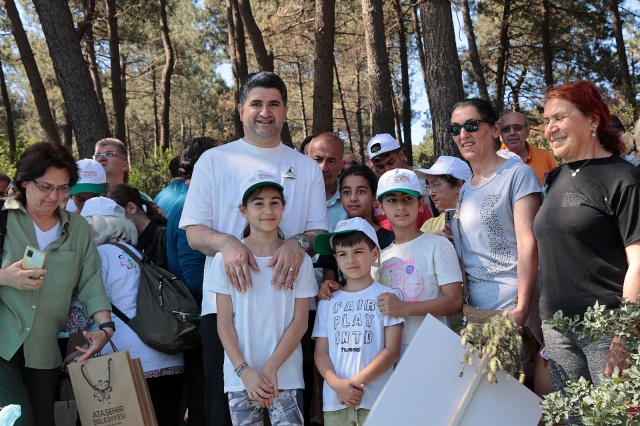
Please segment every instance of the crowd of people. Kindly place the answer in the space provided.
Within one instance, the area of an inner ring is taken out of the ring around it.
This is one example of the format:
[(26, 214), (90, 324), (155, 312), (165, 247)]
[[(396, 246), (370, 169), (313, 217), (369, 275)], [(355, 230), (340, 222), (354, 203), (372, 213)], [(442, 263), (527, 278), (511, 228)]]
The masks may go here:
[[(623, 297), (635, 301), (640, 290), (640, 172), (635, 165), (636, 138), (625, 133), (609, 110), (605, 93), (589, 81), (577, 81), (549, 89), (544, 98), (544, 134), (553, 153), (528, 143), (531, 128), (526, 114), (510, 111), (499, 117), (489, 101), (468, 98), (453, 106), (448, 131), (462, 158), (441, 155), (430, 168), (411, 168), (399, 143), (391, 134), (377, 134), (368, 142), (366, 166), (346, 150), (338, 134), (322, 133), (306, 139), (298, 152), (280, 141), (288, 110), (286, 85), (276, 73), (250, 73), (241, 86), (238, 109), (245, 137), (228, 144), (206, 137), (189, 139), (170, 166), (168, 186), (153, 199), (128, 184), (129, 157), (124, 143), (111, 137), (97, 142), (93, 159), (75, 160), (64, 147), (44, 142), (29, 146), (19, 160), (14, 179), (0, 173), (0, 191), (7, 228), (0, 253), (0, 407), (15, 403), (23, 409), (17, 425), (54, 425), (53, 409), (61, 366), (110, 351), (109, 340), (141, 360), (159, 425), (261, 425), (267, 415), (273, 425), (325, 424), (330, 426), (362, 424), (427, 314), (456, 330), (471, 318), (462, 307), (505, 312), (521, 329), (526, 348), (521, 355), (533, 389), (540, 397), (582, 377), (598, 385), (601, 376), (628, 365), (623, 341), (612, 335), (592, 343), (543, 323), (561, 309), (568, 316), (581, 315), (597, 302), (617, 310)], [(131, 318), (135, 313), (140, 271), (132, 255), (166, 269), (184, 281), (201, 307), (200, 346), (171, 356), (149, 347), (112, 310), (112, 305)], [(59, 347), (61, 332), (82, 334), (86, 342), (65, 358)], [(43, 267), (22, 270), (24, 251), (28, 246), (47, 252)], [(571, 418), (566, 424), (581, 424), (580, 418)]]

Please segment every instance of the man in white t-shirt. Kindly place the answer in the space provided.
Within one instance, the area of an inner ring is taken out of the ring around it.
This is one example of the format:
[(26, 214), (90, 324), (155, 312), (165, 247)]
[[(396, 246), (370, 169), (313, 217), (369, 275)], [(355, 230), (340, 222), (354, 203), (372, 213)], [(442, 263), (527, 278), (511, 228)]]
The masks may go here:
[[(263, 170), (279, 176), (287, 203), (280, 227), (286, 240), (273, 257), (271, 265), (274, 269), (272, 284), (290, 286), (296, 279), (306, 251), (311, 248), (316, 235), (329, 229), (322, 174), (314, 161), (281, 143), (280, 136), (287, 112), (287, 89), (281, 78), (272, 72), (258, 72), (246, 77), (240, 91), (238, 110), (243, 124), (245, 136), (241, 139), (204, 153), (196, 163), (179, 226), (186, 230), (190, 246), (206, 255), (204, 283), (212, 278), (212, 258), (218, 251), (223, 253), (225, 271), (229, 280), (236, 288), (243, 289), (251, 285), (250, 269), (259, 270), (256, 261), (250, 250), (238, 240), (246, 223), (240, 214), (241, 194), (238, 189), (243, 179), (257, 170)], [(223, 350), (217, 332), (215, 293), (206, 292), (203, 296), (203, 319), (201, 325), (204, 351), (206, 416), (208, 425), (230, 425), (228, 402), (223, 390)]]

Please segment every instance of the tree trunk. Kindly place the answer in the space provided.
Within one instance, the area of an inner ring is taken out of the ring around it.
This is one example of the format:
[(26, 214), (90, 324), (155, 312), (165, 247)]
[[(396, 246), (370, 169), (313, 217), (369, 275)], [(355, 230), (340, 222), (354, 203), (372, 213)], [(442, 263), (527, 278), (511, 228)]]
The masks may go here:
[(61, 142), (57, 126), (53, 117), (48, 101), (48, 97), (32, 50), (26, 33), (24, 29), (17, 9), (14, 0), (3, 0), (3, 5), (10, 24), (12, 33), (16, 42), (25, 71), (30, 85), (38, 115), (38, 119), (43, 131), (44, 138), (54, 143), (60, 144)]
[(634, 120), (638, 118), (638, 113), (635, 108), (636, 101), (635, 98), (635, 93), (632, 81), (630, 77), (624, 39), (623, 36), (623, 24), (621, 20), (618, 5), (618, 0), (609, 0), (609, 6), (612, 19), (613, 29), (616, 42), (617, 53), (620, 71), (620, 77), (624, 92), (627, 99), (634, 112)]
[(365, 143), (368, 143), (368, 139), (364, 132), (364, 128), (362, 116), (362, 100), (360, 82), (360, 75), (361, 65), (356, 63), (356, 120), (359, 137), (358, 141), (360, 158), (366, 163), (367, 157), (365, 151)]
[(301, 69), (299, 60), (295, 62), (296, 67), (298, 82), (297, 80), (299, 93), (301, 108), (303, 129), (305, 138), (309, 137), (309, 127), (307, 122), (307, 118), (305, 102), (304, 95), (304, 82), (303, 84)]
[(550, 19), (550, 7), (549, 0), (542, 0), (541, 8), (542, 26), (541, 33), (542, 31), (542, 47), (544, 67), (544, 75), (545, 85), (548, 87), (552, 86), (554, 82), (553, 75), (553, 56), (551, 42)]
[(103, 114), (92, 84), (91, 78), (74, 29), (73, 19), (66, 0), (34, 0), (33, 2), (40, 20), (61, 91), (69, 111), (69, 115), (74, 131), (78, 148), (79, 158), (89, 158), (93, 155), (95, 142), (110, 135), (107, 119)]
[(73, 143), (73, 129), (68, 112), (68, 110), (65, 105), (63, 108), (63, 122), (61, 127), (62, 129), (62, 141), (64, 146), (71, 152)]
[[(239, 12), (239, 8), (237, 0), (228, 0), (227, 7), (227, 15), (230, 57), (231, 61), (234, 80), (234, 94), (235, 104), (237, 105), (239, 101), (239, 91), (243, 80), (248, 74), (248, 70), (245, 41), (244, 26)], [(234, 119), (236, 138), (242, 138), (244, 135), (243, 125), (240, 119), (239, 113), (236, 108), (234, 114)]]
[(460, 156), (446, 129), (450, 121), (450, 115), (453, 105), (464, 98), (461, 68), (457, 53), (451, 8), (451, 3), (446, 0), (425, 0), (420, 4), (425, 51), (426, 79), (425, 83), (431, 112), (434, 143), (434, 151), (436, 158), (441, 155), (451, 155)]
[(333, 67), (335, 72), (337, 87), (341, 105), (341, 109), (343, 117), (348, 138), (348, 142), (350, 147), (351, 152), (355, 153), (353, 144), (351, 131), (349, 123), (347, 116), (347, 113), (344, 100), (344, 93), (343, 93), (336, 62), (335, 63), (335, 56), (333, 59)]
[(334, 52), (335, 14), (335, 0), (316, 0), (315, 33), (314, 87), (313, 106), (313, 121), (312, 134), (316, 134), (333, 131), (333, 74)]
[(154, 123), (154, 157), (157, 153), (157, 149), (160, 145), (160, 127), (158, 107), (157, 94), (157, 86), (156, 69), (154, 68), (152, 72), (152, 100)]
[(103, 95), (102, 86), (97, 64), (94, 40), (93, 37), (93, 30), (90, 26), (85, 32), (86, 38), (85, 37), (86, 49), (86, 61), (88, 65), (91, 78), (96, 95), (102, 112), (105, 117), (107, 116), (106, 110), (106, 106)]
[(371, 113), (371, 131), (373, 135), (384, 133), (394, 134), (394, 126), (393, 109), (391, 95), (391, 80), (386, 45), (382, 0), (362, 0), (363, 18), (367, 56)]
[(0, 93), (2, 97), (2, 100), (5, 111), (6, 122), (7, 138), (9, 142), (9, 160), (11, 164), (14, 164), (16, 159), (16, 149), (17, 145), (15, 133), (12, 107), (8, 92), (4, 73), (2, 67), (2, 63), (0, 59)]
[(401, 115), (403, 135), (403, 148), (406, 162), (411, 166), (413, 163), (411, 129), (411, 117), (412, 113), (411, 108), (409, 71), (406, 36), (404, 21), (404, 17), (399, 0), (394, 0), (393, 4), (396, 15), (396, 22), (398, 29), (398, 41), (400, 57), (401, 73), (402, 102)]
[(120, 52), (117, 17), (116, 12), (116, 0), (106, 0), (107, 20), (107, 25), (109, 44), (109, 52), (111, 72), (111, 87), (112, 101), (113, 105), (115, 137), (126, 144), (125, 119), (125, 103), (122, 85), (122, 73), (120, 61)]
[(422, 32), (420, 28), (420, 21), (418, 15), (418, 3), (412, 3), (411, 7), (412, 21), (414, 33), (416, 44), (416, 48), (418, 52), (423, 78), (426, 84), (427, 77), (426, 72), (426, 64), (424, 48), (423, 43)]
[(469, 6), (469, 0), (461, 0), (460, 3), (462, 15), (463, 15), (465, 32), (468, 41), (469, 51), (474, 76), (481, 98), (490, 101), (490, 99), (478, 50)]
[(160, 138), (163, 151), (169, 149), (170, 145), (170, 100), (171, 78), (174, 68), (174, 54), (169, 34), (169, 30), (167, 22), (166, 5), (166, 0), (159, 0), (160, 10), (160, 27), (165, 56), (165, 64), (162, 77), (162, 92), (163, 102), (161, 122), (161, 129)]
[(509, 48), (509, 32), (511, 0), (505, 0), (504, 4), (499, 43), (498, 50), (498, 57), (496, 63), (496, 91), (494, 101), (498, 115), (502, 113), (504, 106), (505, 85), (506, 75), (506, 60)]
[(245, 28), (251, 41), (258, 65), (261, 71), (274, 71), (273, 57), (267, 51), (261, 31), (256, 22), (253, 16), (249, 0), (237, 0), (239, 11)]

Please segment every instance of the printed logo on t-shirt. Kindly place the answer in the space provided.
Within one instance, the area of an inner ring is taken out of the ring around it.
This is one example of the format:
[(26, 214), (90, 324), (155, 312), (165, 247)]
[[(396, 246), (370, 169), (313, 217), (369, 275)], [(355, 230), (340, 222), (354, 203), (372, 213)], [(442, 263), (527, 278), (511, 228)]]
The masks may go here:
[(423, 277), (415, 267), (415, 259), (407, 259), (401, 260), (399, 259), (394, 262), (385, 262), (382, 266), (380, 276), (380, 283), (389, 287), (399, 289), (403, 294), (403, 300), (408, 301), (421, 301), (420, 297), (425, 291), (425, 283)]
[(335, 333), (334, 338), (334, 345), (340, 347), (341, 352), (360, 352), (363, 345), (367, 345), (371, 343), (373, 339), (373, 333), (371, 330), (375, 316), (376, 304), (376, 300), (370, 299), (361, 299), (356, 301), (342, 302), (337, 302), (333, 304), (332, 320)]
[(587, 200), (587, 197), (582, 194), (576, 193), (565, 193), (562, 202), (561, 207), (580, 207), (581, 203)]
[(124, 254), (120, 254), (118, 257), (120, 260), (120, 266), (125, 267), (130, 270), (133, 269), (137, 269), (138, 267), (137, 263), (133, 261), (130, 257)]
[(295, 171), (293, 166), (290, 166), (292, 167), (288, 167), (285, 171), (282, 171), (281, 176), (284, 178), (290, 178), (294, 179), (296, 178)]

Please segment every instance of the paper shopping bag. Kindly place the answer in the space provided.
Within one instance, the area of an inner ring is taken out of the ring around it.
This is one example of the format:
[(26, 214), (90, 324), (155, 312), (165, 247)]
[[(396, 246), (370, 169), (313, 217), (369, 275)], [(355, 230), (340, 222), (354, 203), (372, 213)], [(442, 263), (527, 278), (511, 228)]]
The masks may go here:
[(56, 426), (76, 426), (78, 418), (78, 410), (70, 379), (66, 374), (59, 379), (59, 391), (54, 406), (54, 418)]
[(68, 369), (72, 383), (82, 425), (121, 426), (137, 426), (146, 425), (139, 393), (135, 384), (134, 373), (130, 356), (128, 351), (121, 351), (93, 358), (77, 363), (69, 364)]
[(145, 418), (145, 426), (157, 426), (158, 424), (150, 394), (143, 371), (140, 359), (136, 358), (131, 360), (135, 385), (136, 385), (136, 392), (140, 399), (143, 415)]

